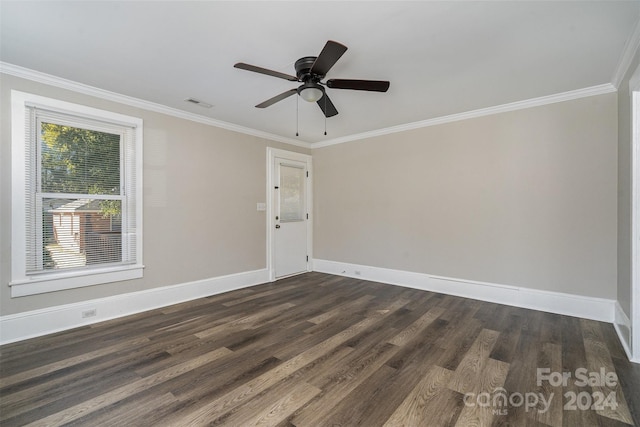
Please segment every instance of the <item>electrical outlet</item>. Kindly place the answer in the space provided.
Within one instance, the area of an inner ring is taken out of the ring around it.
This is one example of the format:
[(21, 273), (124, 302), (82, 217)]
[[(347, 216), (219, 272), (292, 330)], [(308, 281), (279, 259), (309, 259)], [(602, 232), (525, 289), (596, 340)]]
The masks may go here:
[(97, 311), (96, 309), (89, 309), (91, 310), (86, 310), (81, 312), (82, 318), (96, 317)]

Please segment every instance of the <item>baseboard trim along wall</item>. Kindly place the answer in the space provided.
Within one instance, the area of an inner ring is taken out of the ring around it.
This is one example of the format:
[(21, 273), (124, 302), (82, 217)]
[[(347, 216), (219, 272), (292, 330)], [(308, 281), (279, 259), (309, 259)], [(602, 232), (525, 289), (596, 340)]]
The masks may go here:
[(512, 286), (445, 277), (412, 272), (317, 259), (313, 259), (313, 271), (356, 278), (440, 293), (542, 311), (612, 323), (614, 322), (614, 306), (616, 301), (612, 300)]
[[(209, 296), (268, 282), (269, 276), (267, 268), (169, 286), (124, 294), (32, 311), (0, 317), (0, 344), (5, 344), (74, 328), (167, 306), (203, 297)], [(83, 315), (94, 313), (89, 317), (83, 317)]]
[[(630, 340), (630, 322), (615, 300), (611, 300), (497, 284), (347, 263), (314, 259), (313, 264), (314, 271), (407, 287), (525, 308), (613, 323), (627, 354)], [(206, 279), (192, 282), (124, 294), (0, 317), (0, 344), (6, 344), (99, 322), (247, 287), (269, 282), (268, 269), (262, 269)], [(87, 312), (96, 314), (89, 317), (83, 317)]]
[(614, 310), (614, 319), (613, 324), (616, 331), (623, 347), (629, 359), (630, 360), (637, 363), (640, 363), (640, 360), (634, 360), (632, 356), (631, 348), (631, 322), (629, 318), (623, 310), (618, 301), (615, 301)]

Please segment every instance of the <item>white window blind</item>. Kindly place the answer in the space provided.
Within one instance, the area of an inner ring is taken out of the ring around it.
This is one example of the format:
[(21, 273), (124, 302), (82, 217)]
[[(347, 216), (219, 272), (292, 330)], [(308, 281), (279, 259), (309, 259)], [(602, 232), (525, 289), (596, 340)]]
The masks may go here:
[(144, 267), (142, 260), (142, 158), (143, 122), (140, 118), (13, 90), (11, 94), (11, 278), (11, 297), (17, 297), (127, 280), (142, 278)]
[(26, 274), (32, 275), (54, 270), (90, 269), (106, 265), (136, 264), (136, 187), (134, 170), (135, 160), (135, 131), (133, 127), (27, 106), (25, 135), (27, 140), (25, 154), (26, 212)]

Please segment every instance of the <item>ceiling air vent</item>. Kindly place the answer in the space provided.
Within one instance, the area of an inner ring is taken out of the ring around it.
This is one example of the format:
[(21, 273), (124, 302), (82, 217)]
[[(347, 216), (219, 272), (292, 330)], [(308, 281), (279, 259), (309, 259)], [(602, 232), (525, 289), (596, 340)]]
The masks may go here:
[(211, 108), (214, 106), (213, 105), (197, 99), (193, 98), (186, 98), (185, 101), (199, 106), (205, 108)]

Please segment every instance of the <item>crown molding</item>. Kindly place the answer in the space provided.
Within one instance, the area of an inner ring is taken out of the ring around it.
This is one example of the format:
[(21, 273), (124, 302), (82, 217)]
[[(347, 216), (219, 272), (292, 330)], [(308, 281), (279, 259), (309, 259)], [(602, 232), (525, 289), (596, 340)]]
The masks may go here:
[(600, 85), (532, 99), (521, 101), (445, 116), (405, 124), (333, 139), (312, 144), (312, 149), (320, 148), (343, 143), (421, 128), (486, 116), (540, 106), (588, 97), (616, 92), (617, 90), (612, 84), (608, 83)]
[(618, 89), (630, 67), (634, 57), (640, 47), (640, 17), (639, 17), (633, 32), (626, 42), (621, 56), (611, 81), (613, 86)]
[[(286, 144), (306, 148), (314, 149), (369, 138), (474, 118), (534, 107), (592, 96), (616, 92), (618, 88), (610, 83), (600, 85), (496, 106), (394, 126), (376, 130), (313, 143), (285, 137), (237, 125), (155, 103), (109, 91), (0, 61), (0, 73), (6, 74), (115, 102), (184, 119)], [(634, 37), (640, 42), (640, 24), (634, 33)]]
[(180, 118), (195, 122), (257, 137), (300, 147), (311, 148), (311, 143), (269, 133), (192, 113), (152, 102), (105, 90), (48, 74), (0, 61), (0, 72), (5, 74), (80, 93), (102, 99)]

